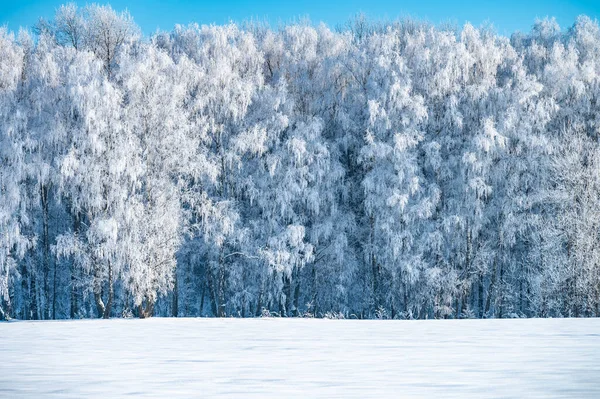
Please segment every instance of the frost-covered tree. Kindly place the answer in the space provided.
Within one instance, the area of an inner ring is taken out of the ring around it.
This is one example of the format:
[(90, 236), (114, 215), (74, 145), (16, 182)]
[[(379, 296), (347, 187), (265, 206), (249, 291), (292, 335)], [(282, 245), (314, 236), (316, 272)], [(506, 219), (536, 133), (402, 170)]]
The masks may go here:
[(129, 14), (104, 5), (60, 6), (52, 20), (40, 20), (31, 33), (0, 32), (0, 316), (33, 319), (130, 316), (251, 316), (262, 315), (377, 318), (415, 318), (597, 316), (600, 304), (598, 214), (600, 30), (597, 22), (582, 15), (570, 28), (562, 31), (554, 19), (536, 20), (530, 32), (501, 37), (488, 27), (435, 26), (414, 20), (372, 21), (361, 15), (335, 31), (306, 21), (273, 29), (260, 23), (180, 26), (144, 39)]
[(22, 188), (26, 173), (24, 169), (24, 135), (25, 125), (24, 116), (18, 110), (18, 100), (20, 96), (20, 87), (23, 70), (24, 56), (23, 49), (17, 45), (13, 36), (4, 28), (0, 28), (0, 107), (2, 111), (0, 118), (0, 321), (10, 316), (10, 297), (11, 285), (20, 284), (17, 265), (29, 242), (24, 235), (24, 225), (28, 223), (27, 216), (23, 211), (23, 202), (25, 195)]
[(68, 151), (59, 161), (61, 176), (61, 188), (72, 204), (73, 211), (79, 215), (82, 228), (77, 231), (69, 231), (57, 238), (56, 254), (72, 256), (90, 280), (98, 315), (106, 318), (110, 316), (113, 304), (115, 279), (124, 268), (126, 243), (122, 236), (126, 216), (129, 211), (127, 204), (139, 167), (136, 161), (131, 132), (125, 128), (121, 108), (123, 99), (121, 91), (110, 82), (102, 71), (102, 64), (94, 59), (92, 55), (85, 53), (77, 56), (70, 75), (74, 81), (68, 83), (73, 91), (74, 102), (72, 112), (77, 114), (79, 124), (72, 129)]
[(176, 264), (176, 253), (180, 245), (185, 224), (183, 218), (181, 190), (184, 183), (183, 177), (194, 153), (194, 141), (189, 140), (188, 122), (182, 109), (185, 96), (185, 88), (179, 78), (177, 66), (166, 52), (159, 50), (153, 45), (142, 45), (130, 48), (120, 60), (121, 67), (117, 78), (122, 82), (127, 95), (125, 110), (124, 129), (128, 130), (133, 143), (133, 151), (129, 156), (136, 164), (137, 175), (133, 176), (132, 186), (127, 201), (123, 224), (125, 231), (123, 239), (127, 248), (126, 259), (126, 270), (123, 277), (125, 288), (141, 317), (151, 316), (158, 294), (165, 294), (173, 289), (173, 277)]
[(383, 34), (373, 34), (365, 43), (367, 56), (375, 61), (366, 82), (366, 92), (368, 112), (368, 122), (359, 158), (364, 174), (362, 185), (364, 192), (363, 204), (367, 233), (363, 240), (365, 260), (372, 271), (373, 307), (379, 311), (389, 309), (393, 318), (397, 312), (413, 313), (408, 297), (412, 295), (414, 286), (421, 277), (423, 265), (417, 242), (421, 233), (417, 221), (431, 216), (432, 208), (435, 204), (428, 200), (417, 160), (416, 148), (423, 137), (420, 124), (427, 116), (421, 95), (413, 93), (410, 78), (400, 51), (397, 32), (390, 30)]

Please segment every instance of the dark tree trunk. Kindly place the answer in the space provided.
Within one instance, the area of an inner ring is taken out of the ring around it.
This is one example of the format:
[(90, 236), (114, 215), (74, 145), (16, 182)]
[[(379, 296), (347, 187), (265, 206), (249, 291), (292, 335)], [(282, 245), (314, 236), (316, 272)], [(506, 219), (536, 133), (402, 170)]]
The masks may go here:
[(496, 282), (497, 268), (497, 262), (496, 258), (494, 258), (492, 274), (489, 287), (488, 287), (486, 299), (485, 303), (484, 316), (487, 316), (490, 310), (491, 305), (491, 301), (495, 287)]
[(291, 311), (292, 303), (292, 277), (284, 274), (282, 278), (283, 278), (283, 292), (285, 296), (285, 300), (281, 301), (280, 310), (281, 316), (284, 317), (291, 316), (291, 314), (287, 314)]
[(369, 221), (370, 225), (370, 257), (372, 273), (372, 288), (374, 304), (374, 311), (378, 311), (381, 306), (381, 303), (379, 293), (379, 270), (376, 259), (374, 251), (374, 233), (375, 235), (374, 226), (374, 218), (375, 217), (371, 216)]
[(40, 185), (40, 192), (42, 207), (42, 240), (43, 262), (43, 280), (44, 294), (45, 302), (44, 300), (43, 318), (45, 319), (50, 316), (49, 279), (50, 270), (49, 241), (49, 220), (48, 197), (48, 187), (45, 185)]
[(483, 273), (479, 274), (478, 295), (478, 316), (479, 318), (483, 318), (484, 312), (483, 306), (484, 286), (484, 277)]
[[(77, 273), (75, 261), (71, 261), (71, 296), (70, 300), (71, 304), (70, 316), (72, 320), (75, 318), (79, 310), (78, 308), (77, 293)], [(73, 233), (77, 236), (79, 233), (80, 226), (80, 222), (79, 215), (77, 211), (73, 211)]]
[(149, 318), (153, 316), (154, 303), (155, 302), (149, 299), (147, 299), (141, 303), (138, 307), (138, 312), (139, 318), (143, 319), (145, 318)]
[(53, 273), (53, 291), (52, 312), (52, 319), (55, 320), (56, 318), (56, 309), (57, 297), (56, 293), (57, 289), (57, 262), (54, 262)]
[(204, 310), (204, 306), (206, 291), (207, 284), (206, 280), (204, 280), (202, 285), (201, 298), (199, 311), (200, 315), (203, 315)]
[(218, 280), (217, 301), (218, 301), (217, 305), (218, 317), (225, 317), (225, 273), (226, 273), (224, 261), (224, 248), (222, 245), (219, 255)]
[(501, 262), (500, 265), (500, 276), (497, 288), (498, 294), (498, 314), (499, 318), (503, 318), (504, 314), (503, 315), (504, 300), (503, 302), (504, 296), (504, 292), (503, 294), (504, 286), (504, 271), (503, 262)]
[(404, 281), (401, 285), (402, 285), (403, 293), (403, 310), (406, 318), (407, 315), (408, 317), (408, 290), (407, 285)]
[(178, 299), (178, 286), (177, 269), (175, 269), (174, 272), (174, 281), (173, 294), (172, 313), (171, 311), (172, 317), (178, 317), (178, 306), (179, 308)]
[(110, 318), (112, 307), (114, 295), (113, 278), (113, 269), (112, 264), (109, 260), (108, 265), (108, 297), (105, 308), (103, 314), (103, 318), (106, 319)]
[(34, 320), (38, 320), (39, 317), (38, 312), (38, 300), (36, 278), (36, 272), (31, 273), (30, 271), (29, 275), (30, 281), (29, 287), (30, 291), (30, 300), (29, 315), (29, 319)]
[(75, 266), (73, 262), (71, 265), (71, 284), (70, 291), (71, 289), (70, 295), (71, 293), (70, 304), (70, 318), (72, 319), (76, 318), (78, 312), (77, 293), (76, 288), (77, 282), (75, 272)]
[(94, 281), (93, 286), (94, 298), (96, 306), (98, 317), (101, 318), (103, 317), (105, 313), (106, 307), (103, 300), (103, 291), (100, 268), (97, 264), (94, 271)]
[(312, 297), (312, 314), (316, 316), (316, 314), (318, 310), (318, 305), (317, 301), (318, 295), (317, 276), (316, 271), (316, 266), (313, 262), (312, 273), (312, 290), (313, 288)]
[(262, 312), (263, 301), (264, 289), (264, 277), (263, 280), (261, 282), (261, 288), (259, 292), (257, 302), (255, 316), (257, 317), (261, 316)]
[(218, 311), (217, 306), (218, 300), (217, 291), (214, 286), (213, 272), (212, 271), (210, 265), (206, 267), (206, 279), (208, 287), (210, 300), (211, 310), (214, 317), (218, 317)]
[(295, 285), (294, 296), (294, 302), (293, 300), (294, 308), (294, 316), (296, 317), (300, 315), (299, 308), (300, 287), (300, 285), (298, 281)]

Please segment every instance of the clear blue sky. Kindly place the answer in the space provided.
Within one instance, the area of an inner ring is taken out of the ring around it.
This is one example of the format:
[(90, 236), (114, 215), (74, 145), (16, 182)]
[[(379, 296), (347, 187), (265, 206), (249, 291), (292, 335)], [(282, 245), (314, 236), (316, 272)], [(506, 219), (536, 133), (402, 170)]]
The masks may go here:
[[(109, 3), (117, 10), (128, 9), (145, 34), (150, 34), (158, 29), (170, 31), (176, 23), (185, 24), (192, 22), (222, 24), (230, 20), (241, 21), (253, 18), (267, 21), (275, 26), (280, 22), (288, 22), (294, 18), (308, 16), (314, 22), (323, 21), (333, 27), (346, 21), (358, 12), (363, 12), (371, 18), (383, 18), (392, 19), (397, 17), (410, 16), (436, 23), (449, 22), (461, 25), (468, 21), (476, 26), (490, 21), (499, 33), (507, 35), (516, 30), (528, 31), (536, 17), (554, 16), (563, 29), (571, 25), (579, 14), (585, 14), (595, 19), (600, 19), (600, 0), (465, 0), (461, 1), (445, 0), (413, 0), (409, 1), (397, 0), (295, 0), (264, 0), (260, 1), (238, 0), (183, 0), (165, 1), (155, 0), (141, 1), (114, 0), (109, 2), (103, 1), (95, 1), (101, 4)], [(41, 16), (50, 18), (58, 6), (67, 2), (58, 0), (0, 0), (0, 25), (8, 25), (9, 29), (17, 31), (20, 26), (29, 27)], [(75, 2), (82, 6), (95, 0)]]

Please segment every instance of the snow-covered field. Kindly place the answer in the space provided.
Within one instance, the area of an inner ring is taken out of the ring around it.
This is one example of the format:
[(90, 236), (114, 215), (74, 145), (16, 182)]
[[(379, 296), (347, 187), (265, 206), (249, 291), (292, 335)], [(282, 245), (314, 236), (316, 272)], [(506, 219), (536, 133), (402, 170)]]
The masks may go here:
[(498, 398), (600, 398), (600, 319), (463, 320), (429, 321), (341, 321), (298, 319), (154, 319), (143, 320), (99, 320), (52, 322), (20, 322), (0, 323), (0, 398), (73, 398), (152, 397), (157, 398), (194, 397), (287, 398), (291, 397)]

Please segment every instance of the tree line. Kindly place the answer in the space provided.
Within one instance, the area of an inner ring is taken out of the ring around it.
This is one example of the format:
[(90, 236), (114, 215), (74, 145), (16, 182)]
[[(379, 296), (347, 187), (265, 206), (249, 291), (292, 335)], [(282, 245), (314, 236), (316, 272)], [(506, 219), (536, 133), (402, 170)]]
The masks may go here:
[(31, 31), (10, 32), (0, 27), (0, 318), (43, 319), (172, 316), (280, 316), (368, 318), (571, 317), (600, 316), (600, 30), (597, 22), (583, 16), (565, 31), (552, 19), (536, 21), (530, 32), (501, 37), (490, 28), (436, 26), (413, 20), (378, 22), (359, 16), (341, 28), (299, 22), (273, 29), (263, 24), (190, 25), (144, 37), (127, 12), (117, 12), (109, 6), (61, 6), (52, 20), (40, 20)]

